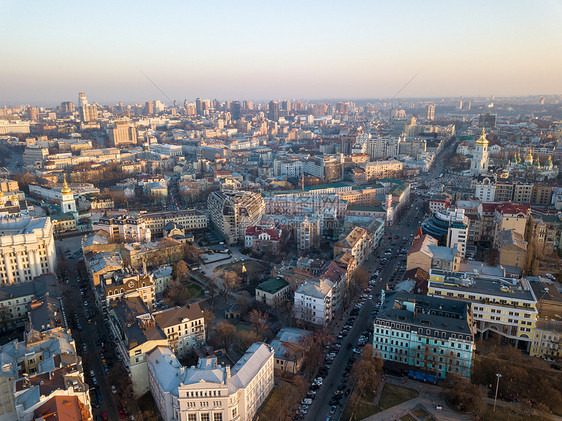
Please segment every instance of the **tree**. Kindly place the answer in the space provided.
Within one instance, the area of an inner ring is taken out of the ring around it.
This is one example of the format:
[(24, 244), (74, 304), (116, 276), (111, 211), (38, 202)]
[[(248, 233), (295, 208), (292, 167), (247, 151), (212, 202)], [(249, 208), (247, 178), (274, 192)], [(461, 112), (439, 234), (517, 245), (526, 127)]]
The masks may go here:
[(484, 397), (480, 388), (467, 380), (455, 375), (451, 375), (452, 379), (452, 384), (448, 392), (448, 396), (449, 400), (459, 411), (471, 413), (477, 416), (482, 416), (486, 410), (486, 405), (484, 401)]
[(202, 252), (198, 247), (191, 243), (186, 243), (184, 247), (184, 258), (190, 263), (198, 263), (200, 259), (200, 256)]
[(189, 301), (193, 298), (193, 295), (187, 287), (181, 283), (177, 281), (172, 281), (168, 286), (164, 294), (164, 301), (168, 306), (172, 307), (185, 305)]
[(221, 344), (227, 351), (232, 343), (236, 335), (236, 327), (230, 323), (225, 321), (221, 321), (217, 326), (215, 331), (215, 335)]
[(350, 384), (352, 392), (350, 399), (353, 410), (352, 413), (354, 414), (360, 401), (367, 398), (372, 395), (372, 391), (377, 387), (383, 363), (382, 360), (374, 356), (372, 345), (368, 344), (363, 349), (360, 359), (355, 362), (350, 373)]
[(184, 260), (180, 260), (174, 265), (172, 274), (173, 278), (181, 282), (186, 282), (189, 278), (189, 269), (185, 261)]
[(263, 334), (268, 328), (268, 317), (267, 313), (261, 311), (256, 309), (254, 309), (249, 313), (249, 317), (250, 323), (253, 329), (257, 331), (259, 334)]
[(207, 327), (211, 326), (215, 319), (215, 314), (209, 309), (204, 309), (203, 312), (204, 316), (205, 324)]
[(254, 343), (263, 341), (264, 337), (257, 332), (250, 330), (241, 330), (236, 336), (236, 341), (238, 345), (239, 351), (243, 352), (247, 349)]
[(225, 301), (230, 293), (238, 288), (240, 284), (241, 280), (240, 276), (233, 270), (223, 271), (220, 277), (222, 280), (221, 287), (221, 291), (224, 293)]

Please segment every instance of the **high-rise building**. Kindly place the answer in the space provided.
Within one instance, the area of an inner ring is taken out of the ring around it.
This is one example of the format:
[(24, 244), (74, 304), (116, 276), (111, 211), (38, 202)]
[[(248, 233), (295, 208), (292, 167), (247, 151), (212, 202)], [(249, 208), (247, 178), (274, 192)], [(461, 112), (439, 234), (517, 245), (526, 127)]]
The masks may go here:
[(154, 103), (151, 101), (146, 101), (145, 103), (144, 110), (144, 114), (147, 115), (153, 115), (154, 113)]
[(443, 209), (445, 210), (435, 212), (432, 216), (427, 218), (421, 225), (423, 234), (428, 234), (438, 240), (439, 245), (451, 248), (459, 248), (461, 252), (461, 257), (465, 256), (469, 227), (469, 219), (465, 214), (463, 209)]
[(215, 191), (210, 194), (207, 202), (210, 219), (215, 228), (219, 230), (224, 237), (227, 244), (243, 243), (245, 238), (246, 227), (258, 225), (265, 212), (265, 203), (264, 199), (260, 193), (249, 192), (245, 191)]
[(433, 104), (429, 104), (427, 107), (427, 120), (433, 121), (435, 118), (435, 105)]
[(79, 101), (81, 120), (84, 122), (91, 122), (97, 120), (97, 109), (96, 105), (89, 105), (85, 93), (81, 92), (79, 94)]
[(269, 102), (269, 108), (268, 117), (270, 120), (277, 121), (279, 120), (279, 104), (277, 101), (273, 100)]
[(239, 120), (241, 116), (241, 103), (238, 101), (233, 101), (230, 105), (231, 112), (232, 116), (232, 120)]
[(89, 105), (88, 102), (86, 95), (84, 92), (80, 92), (79, 95), (79, 107), (82, 108)]
[(29, 107), (28, 112), (28, 116), (29, 120), (33, 121), (37, 121), (39, 118), (39, 112), (38, 108), (34, 107)]
[(11, 215), (0, 218), (0, 284), (14, 284), (28, 282), (37, 276), (47, 273), (53, 273), (55, 269), (56, 254), (53, 233), (53, 226), (49, 217), (43, 218), (34, 218), (27, 216), (16, 216)]
[(75, 111), (75, 105), (70, 101), (66, 101), (61, 103), (61, 107), (60, 108), (62, 113), (74, 113)]

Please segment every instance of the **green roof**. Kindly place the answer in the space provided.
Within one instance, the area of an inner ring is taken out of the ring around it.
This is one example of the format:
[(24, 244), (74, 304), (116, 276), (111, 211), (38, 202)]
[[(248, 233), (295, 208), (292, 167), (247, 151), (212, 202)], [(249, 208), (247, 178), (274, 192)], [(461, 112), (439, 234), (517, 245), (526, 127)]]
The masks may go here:
[(353, 186), (352, 190), (363, 190), (381, 188), (385, 188), (383, 187), (385, 186), (380, 183), (373, 183), (375, 184), (361, 185), (357, 185)]
[(260, 290), (270, 294), (274, 294), (278, 292), (289, 285), (287, 281), (282, 278), (278, 277), (279, 278), (271, 278), (263, 282), (256, 287), (256, 290)]
[(338, 182), (334, 183), (324, 184), (305, 187), (304, 191), (317, 190), (335, 188), (349, 187), (352, 185), (350, 184), (341, 182)]
[(382, 183), (389, 182), (395, 184), (403, 184), (406, 182), (397, 179), (389, 178), (385, 178), (383, 179), (379, 179), (378, 182)]

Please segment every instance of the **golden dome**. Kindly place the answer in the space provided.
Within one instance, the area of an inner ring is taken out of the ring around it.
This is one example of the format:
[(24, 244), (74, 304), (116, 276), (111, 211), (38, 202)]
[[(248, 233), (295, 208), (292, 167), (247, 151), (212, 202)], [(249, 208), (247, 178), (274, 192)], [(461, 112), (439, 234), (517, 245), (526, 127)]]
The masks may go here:
[(72, 192), (67, 183), (66, 179), (66, 175), (64, 173), (63, 177), (64, 183), (62, 190), (61, 188), (61, 193), (64, 194), (71, 194)]
[(483, 127), (481, 137), (477, 140), (476, 144), (479, 145), (486, 145), (488, 144), (488, 140), (486, 139), (486, 135), (485, 130)]

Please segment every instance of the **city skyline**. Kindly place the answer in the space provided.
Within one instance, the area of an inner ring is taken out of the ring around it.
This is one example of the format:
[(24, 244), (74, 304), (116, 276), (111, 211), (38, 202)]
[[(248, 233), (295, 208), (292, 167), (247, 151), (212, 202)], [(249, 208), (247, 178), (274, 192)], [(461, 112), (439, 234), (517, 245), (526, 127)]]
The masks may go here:
[(157, 9), (149, 2), (79, 4), (58, 11), (46, 2), (14, 3), (7, 4), (5, 31), (13, 35), (12, 41), (0, 47), (5, 64), (0, 71), (1, 105), (28, 104), (47, 106), (74, 99), (77, 91), (86, 91), (98, 103), (137, 102), (163, 97), (150, 78), (172, 99), (181, 101), (198, 97), (242, 99), (293, 98), (338, 98), (359, 99), (392, 97), (413, 75), (419, 74), (401, 93), (400, 97), (511, 96), (558, 94), (562, 92), (562, 82), (557, 76), (562, 68), (562, 57), (552, 52), (562, 49), (562, 31), (558, 24), (562, 15), (561, 3), (550, 1), (509, 3), (502, 0), (491, 5), (484, 2), (453, 4), (438, 2), (423, 4), (410, 2), (393, 5), (356, 2), (339, 9), (318, 1), (305, 4), (286, 3), (282, 9), (268, 4), (254, 3), (191, 6), (178, 2), (169, 2)]

